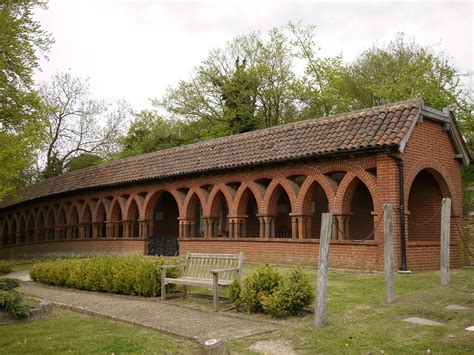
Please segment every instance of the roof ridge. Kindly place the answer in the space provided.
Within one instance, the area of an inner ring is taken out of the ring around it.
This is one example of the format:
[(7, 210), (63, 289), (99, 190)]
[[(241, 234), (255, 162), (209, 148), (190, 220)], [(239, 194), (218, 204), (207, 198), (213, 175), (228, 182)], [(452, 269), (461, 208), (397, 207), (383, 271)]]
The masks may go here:
[(279, 131), (292, 126), (304, 125), (310, 123), (316, 123), (344, 118), (350, 115), (356, 115), (360, 113), (378, 109), (388, 107), (410, 103), (414, 103), (418, 101), (422, 103), (424, 99), (418, 98), (414, 98), (398, 102), (394, 102), (357, 110), (336, 114), (291, 122), (285, 124), (269, 127), (261, 128), (253, 131), (241, 133), (233, 135), (220, 137), (188, 144), (184, 144), (177, 146), (146, 153), (131, 156), (111, 161), (59, 175), (42, 181), (51, 181), (56, 178), (82, 171), (93, 170), (100, 166), (111, 166), (123, 162), (136, 160), (137, 157), (142, 157), (153, 156), (168, 152), (178, 151), (186, 147), (206, 145), (222, 141), (229, 141), (243, 137), (258, 135), (263, 132)]

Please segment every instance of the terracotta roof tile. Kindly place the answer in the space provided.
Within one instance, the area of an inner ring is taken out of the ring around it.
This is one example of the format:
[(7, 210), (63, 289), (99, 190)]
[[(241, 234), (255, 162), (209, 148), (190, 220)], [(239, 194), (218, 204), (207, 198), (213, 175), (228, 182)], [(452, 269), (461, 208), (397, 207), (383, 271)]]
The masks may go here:
[(14, 196), (7, 196), (0, 204), (0, 209), (25, 201), (66, 192), (160, 178), (173, 177), (186, 174), (237, 167), (257, 165), (262, 163), (307, 157), (342, 153), (392, 145), (400, 143), (413, 123), (422, 105), (422, 99), (406, 101), (329, 117), (298, 122), (242, 134), (159, 151), (143, 155), (136, 156), (69, 173), (37, 183), (19, 192)]

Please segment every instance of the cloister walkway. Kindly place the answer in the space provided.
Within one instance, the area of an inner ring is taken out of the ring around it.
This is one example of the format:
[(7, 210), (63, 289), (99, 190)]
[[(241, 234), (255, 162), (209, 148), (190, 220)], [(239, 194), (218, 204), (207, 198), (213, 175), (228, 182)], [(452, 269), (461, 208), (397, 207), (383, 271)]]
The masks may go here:
[(32, 282), (25, 282), (18, 291), (51, 302), (55, 305), (88, 314), (100, 316), (119, 321), (154, 329), (166, 334), (185, 338), (199, 342), (214, 338), (221, 339), (225, 341), (274, 331), (278, 329), (276, 325), (265, 322), (261, 322), (192, 309), (178, 306), (164, 302), (129, 296), (115, 295), (76, 290), (43, 285)]

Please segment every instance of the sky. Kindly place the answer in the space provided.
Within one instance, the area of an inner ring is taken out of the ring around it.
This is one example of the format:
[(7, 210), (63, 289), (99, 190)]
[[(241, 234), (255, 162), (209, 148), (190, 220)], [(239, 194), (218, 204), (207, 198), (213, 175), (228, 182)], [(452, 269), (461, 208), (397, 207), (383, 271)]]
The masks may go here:
[[(474, 9), (472, 1), (296, 1), (174, 1), (66, 0), (49, 0), (49, 9), (35, 12), (36, 18), (55, 40), (47, 59), (41, 58), (41, 70), (35, 74), (38, 81), (47, 81), (54, 72), (68, 71), (83, 78), (88, 78), (91, 91), (95, 97), (108, 101), (124, 99), (136, 110), (151, 107), (150, 99), (161, 97), (169, 86), (174, 86), (181, 80), (189, 79), (193, 70), (207, 55), (210, 49), (223, 46), (234, 37), (254, 31), (266, 32), (273, 27), (283, 26), (290, 20), (316, 25), (316, 41), (321, 48), (321, 56), (332, 56), (341, 54), (346, 61), (354, 60), (361, 52), (375, 44), (388, 43), (400, 31), (424, 45), (433, 45), (437, 51), (442, 51), (450, 57), (455, 68), (462, 73), (474, 72), (473, 48), (474, 44)], [(464, 83), (473, 87), (474, 78), (464, 77)]]

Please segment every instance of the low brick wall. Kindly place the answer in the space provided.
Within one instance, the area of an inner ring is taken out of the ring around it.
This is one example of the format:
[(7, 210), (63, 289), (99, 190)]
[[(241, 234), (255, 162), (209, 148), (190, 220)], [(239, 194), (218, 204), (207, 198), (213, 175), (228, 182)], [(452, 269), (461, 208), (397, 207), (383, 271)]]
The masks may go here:
[[(180, 240), (180, 254), (184, 256), (187, 251), (193, 252), (226, 253), (237, 253), (241, 251), (245, 252), (245, 260), (255, 262), (266, 262), (284, 264), (316, 265), (319, 254), (319, 242), (315, 240), (302, 241), (286, 240), (257, 240), (239, 239), (216, 240), (188, 239), (186, 240)], [(376, 242), (363, 243), (341, 242), (332, 242), (330, 248), (330, 266), (338, 268), (382, 271), (382, 266), (378, 254), (378, 246)]]
[(73, 240), (63, 240), (28, 243), (4, 247), (0, 247), (0, 258), (6, 259), (21, 258), (26, 258), (36, 256), (71, 255), (89, 255), (112, 254), (144, 254), (145, 246), (145, 241), (141, 239), (95, 239), (91, 240), (83, 239), (77, 239)]
[[(434, 270), (440, 270), (440, 241), (423, 241), (409, 242), (407, 243), (407, 263), (408, 269), (413, 271)], [(450, 263), (452, 269), (462, 266), (462, 257), (458, 245), (455, 243), (450, 243), (450, 250), (451, 254)]]

